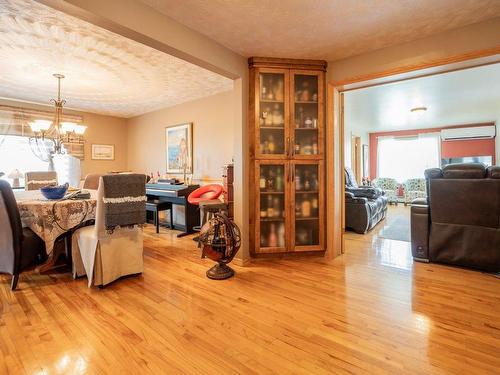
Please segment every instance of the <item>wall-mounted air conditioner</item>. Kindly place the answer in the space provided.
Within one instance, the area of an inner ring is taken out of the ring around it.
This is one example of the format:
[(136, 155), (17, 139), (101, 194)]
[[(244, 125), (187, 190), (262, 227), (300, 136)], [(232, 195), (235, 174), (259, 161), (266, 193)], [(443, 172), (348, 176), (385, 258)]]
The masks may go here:
[(456, 140), (479, 139), (490, 139), (496, 137), (496, 129), (495, 125), (490, 125), (486, 126), (482, 126), (461, 128), (441, 129), (441, 137), (443, 141)]

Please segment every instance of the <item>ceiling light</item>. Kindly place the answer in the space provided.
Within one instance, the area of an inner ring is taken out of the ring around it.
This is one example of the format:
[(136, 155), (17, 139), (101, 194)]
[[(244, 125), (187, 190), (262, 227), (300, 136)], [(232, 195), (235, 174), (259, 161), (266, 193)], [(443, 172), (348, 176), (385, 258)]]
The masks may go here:
[(427, 107), (423, 107), (424, 106), (420, 107), (415, 107), (410, 110), (413, 113), (415, 113), (427, 111)]

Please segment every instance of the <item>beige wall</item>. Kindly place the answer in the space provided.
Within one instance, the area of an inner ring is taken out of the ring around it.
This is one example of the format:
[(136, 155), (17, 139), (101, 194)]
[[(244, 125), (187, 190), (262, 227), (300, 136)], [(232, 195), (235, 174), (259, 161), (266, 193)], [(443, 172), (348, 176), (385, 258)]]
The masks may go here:
[(193, 178), (208, 181), (221, 179), (223, 165), (231, 162), (234, 154), (234, 119), (233, 92), (229, 91), (145, 114), (140, 116), (128, 119), (128, 168), (136, 172), (147, 173), (159, 171), (162, 175), (166, 172), (165, 127), (189, 122), (193, 123), (193, 161), (194, 173)]
[[(126, 119), (89, 113), (81, 113), (84, 117), (84, 122), (88, 127), (85, 134), (86, 143), (85, 144), (85, 159), (82, 163), (82, 177), (89, 173), (105, 173), (111, 171), (120, 171), (127, 170), (127, 126)], [(115, 145), (115, 160), (111, 161), (95, 160), (91, 160), (91, 144), (111, 144)]]
[(491, 20), (438, 34), (414, 41), (394, 46), (336, 61), (329, 62), (327, 77), (329, 82), (337, 82), (372, 73), (383, 72), (399, 67), (416, 65), (477, 51), (500, 47), (500, 17)]
[[(85, 133), (85, 158), (81, 163), (81, 167), (82, 177), (89, 173), (103, 173), (114, 170), (125, 170), (127, 167), (127, 126), (126, 119), (84, 112), (65, 110), (64, 113), (78, 115), (83, 117), (83, 123), (88, 127)], [(91, 144), (115, 144), (115, 160), (109, 161), (91, 160)], [(34, 109), (44, 111), (52, 111), (53, 107), (49, 106), (26, 103), (10, 100), (0, 99), (0, 105), (6, 105), (18, 107)]]

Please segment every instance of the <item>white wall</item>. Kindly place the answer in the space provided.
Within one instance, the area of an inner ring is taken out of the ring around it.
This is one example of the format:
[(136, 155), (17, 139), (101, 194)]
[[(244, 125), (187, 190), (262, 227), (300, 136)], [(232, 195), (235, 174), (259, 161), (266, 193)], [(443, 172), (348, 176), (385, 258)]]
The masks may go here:
[(362, 145), (369, 145), (369, 134), (365, 127), (359, 124), (352, 123), (348, 123), (346, 120), (345, 125), (344, 134), (345, 142), (344, 146), (345, 160), (345, 166), (352, 167), (351, 162), (351, 140), (352, 136), (357, 136), (361, 137), (361, 141)]
[(500, 167), (500, 113), (499, 111), (496, 122), (496, 136), (495, 140), (496, 150), (496, 165), (499, 165)]

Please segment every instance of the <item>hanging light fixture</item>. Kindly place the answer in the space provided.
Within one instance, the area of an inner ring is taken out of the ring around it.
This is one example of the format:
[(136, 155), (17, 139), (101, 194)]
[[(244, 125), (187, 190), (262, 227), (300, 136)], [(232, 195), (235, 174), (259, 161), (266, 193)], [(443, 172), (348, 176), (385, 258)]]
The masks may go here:
[[(61, 121), (62, 117), (63, 108), (66, 102), (64, 99), (61, 99), (61, 81), (65, 76), (61, 74), (52, 74), (58, 81), (58, 90), (57, 99), (50, 99), (55, 107), (54, 121), (43, 119), (37, 119), (29, 124), (35, 136), (31, 138), (30, 142), (32, 149), (36, 156), (45, 161), (49, 161), (54, 154), (65, 154), (63, 147), (64, 143), (84, 143), (83, 135), (87, 127), (81, 124)], [(46, 140), (53, 141), (53, 149), (47, 146)], [(36, 146), (35, 150), (32, 145)]]

